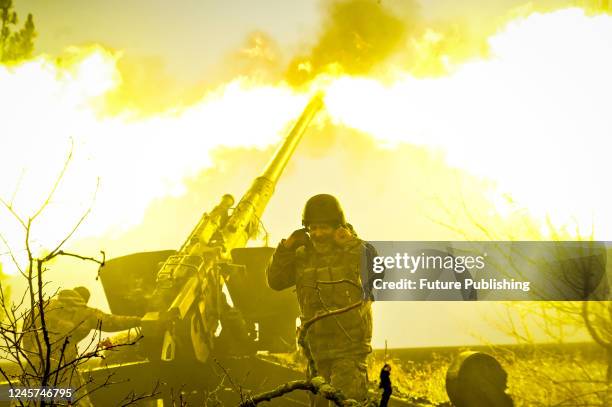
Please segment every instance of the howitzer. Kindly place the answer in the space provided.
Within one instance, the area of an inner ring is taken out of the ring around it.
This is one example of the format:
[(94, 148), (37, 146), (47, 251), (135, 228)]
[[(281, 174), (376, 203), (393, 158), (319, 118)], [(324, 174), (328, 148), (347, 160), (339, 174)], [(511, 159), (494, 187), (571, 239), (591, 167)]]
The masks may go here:
[(219, 204), (210, 213), (205, 213), (179, 250), (165, 260), (157, 275), (150, 306), (143, 318), (143, 331), (146, 342), (145, 348), (149, 360), (171, 361), (178, 359), (195, 359), (201, 362), (206, 362), (213, 348), (214, 338), (225, 302), (225, 297), (222, 291), (223, 286), (241, 268), (232, 263), (232, 250), (243, 247), (256, 234), (261, 217), (272, 195), (276, 184), (311, 120), (324, 104), (322, 94), (317, 94), (310, 102), (270, 161), (262, 175), (257, 177), (233, 210), (234, 198), (230, 195), (224, 195)]

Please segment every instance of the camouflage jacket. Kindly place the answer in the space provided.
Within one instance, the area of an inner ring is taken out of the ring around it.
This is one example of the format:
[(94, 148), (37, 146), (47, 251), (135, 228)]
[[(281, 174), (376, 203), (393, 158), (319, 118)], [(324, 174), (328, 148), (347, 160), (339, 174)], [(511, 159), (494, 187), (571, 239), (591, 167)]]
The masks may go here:
[[(58, 293), (57, 297), (48, 302), (45, 307), (45, 324), (48, 330), (51, 347), (52, 358), (57, 360), (61, 357), (68, 361), (75, 358), (77, 354), (77, 343), (86, 338), (93, 329), (99, 329), (106, 332), (113, 332), (120, 331), (135, 327), (140, 324), (140, 317), (124, 316), (107, 314), (100, 310), (89, 307), (78, 293), (72, 290), (63, 290)], [(30, 321), (35, 317), (35, 325), (31, 326), (31, 322), (26, 322), (30, 327), (23, 338), (23, 349), (34, 355), (39, 355), (37, 336), (44, 352), (45, 347), (38, 310), (31, 312), (26, 321)], [(62, 348), (66, 339), (70, 342), (65, 348), (62, 356)], [(38, 336), (33, 332), (32, 328), (38, 329)]]
[(363, 241), (358, 239), (346, 247), (335, 246), (327, 253), (319, 253), (311, 246), (301, 246), (297, 250), (287, 249), (281, 241), (267, 269), (268, 286), (276, 290), (281, 290), (295, 286), (303, 320), (310, 319), (318, 313), (323, 313), (351, 305), (363, 299), (363, 304), (358, 308), (335, 316), (322, 319), (313, 324), (308, 332), (307, 338), (315, 360), (322, 360), (366, 354), (371, 352), (372, 321), (371, 296), (363, 290), (362, 282), (369, 274), (371, 259), (376, 255), (375, 248)]

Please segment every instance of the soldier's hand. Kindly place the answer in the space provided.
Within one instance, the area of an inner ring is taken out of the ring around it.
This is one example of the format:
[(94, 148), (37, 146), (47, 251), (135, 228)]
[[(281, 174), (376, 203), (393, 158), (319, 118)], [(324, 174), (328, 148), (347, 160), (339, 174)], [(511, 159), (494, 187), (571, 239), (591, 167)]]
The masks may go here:
[(293, 232), (283, 243), (284, 246), (289, 249), (297, 249), (298, 247), (307, 245), (310, 239), (305, 228), (299, 229)]
[(97, 349), (105, 350), (113, 347), (114, 345), (111, 339), (109, 338), (107, 338), (102, 341), (100, 341), (97, 345)]
[(342, 225), (335, 229), (334, 236), (335, 243), (341, 246), (345, 246), (352, 243), (356, 241), (357, 238), (353, 232), (345, 226)]

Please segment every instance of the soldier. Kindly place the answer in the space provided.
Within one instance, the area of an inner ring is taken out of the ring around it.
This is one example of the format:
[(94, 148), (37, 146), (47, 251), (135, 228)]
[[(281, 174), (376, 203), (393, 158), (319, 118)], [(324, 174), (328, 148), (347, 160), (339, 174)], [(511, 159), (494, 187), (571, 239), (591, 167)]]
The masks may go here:
[[(141, 318), (132, 316), (123, 316), (107, 314), (100, 310), (86, 306), (91, 294), (86, 287), (77, 287), (73, 289), (62, 290), (58, 293), (57, 297), (49, 301), (44, 308), (45, 325), (48, 331), (51, 348), (51, 371), (66, 366), (67, 368), (60, 372), (59, 377), (68, 378), (72, 377), (72, 383), (64, 383), (64, 387), (69, 386), (73, 388), (79, 387), (83, 381), (79, 374), (74, 374), (75, 361), (78, 357), (77, 344), (86, 337), (94, 329), (99, 329), (106, 332), (120, 331), (139, 326)], [(46, 348), (41, 330), (41, 322), (38, 309), (33, 309), (25, 322), (24, 329), (26, 333), (23, 338), (23, 349), (37, 371), (41, 369), (41, 359), (46, 353)], [(78, 405), (89, 405), (86, 396)], [(43, 373), (39, 371), (31, 373), (38, 378)]]
[[(363, 289), (363, 279), (370, 279), (369, 274), (363, 272), (376, 254), (374, 248), (357, 237), (351, 226), (346, 223), (345, 216), (337, 199), (331, 195), (321, 194), (308, 199), (303, 212), (302, 223), (305, 228), (293, 232), (290, 237), (281, 241), (267, 270), (268, 284), (272, 289), (281, 290), (295, 286), (303, 320), (362, 301), (361, 306), (341, 314), (316, 321), (310, 328), (306, 338), (311, 350), (318, 373), (349, 398), (361, 401), (367, 398), (367, 382), (366, 357), (371, 351), (372, 319), (370, 294)], [(325, 406), (329, 404), (320, 395), (311, 401), (311, 406)]]
[(389, 364), (385, 363), (380, 373), (380, 377), (379, 388), (384, 390), (383, 391), (379, 407), (387, 407), (390, 397), (392, 393), (392, 385), (390, 377), (391, 367)]

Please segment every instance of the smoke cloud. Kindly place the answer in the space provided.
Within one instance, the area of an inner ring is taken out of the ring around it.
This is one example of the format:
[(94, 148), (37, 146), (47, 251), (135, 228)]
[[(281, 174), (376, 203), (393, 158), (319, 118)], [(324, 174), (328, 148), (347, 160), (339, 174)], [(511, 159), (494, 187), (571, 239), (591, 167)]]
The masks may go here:
[(359, 74), (367, 74), (378, 64), (384, 61), (401, 45), (406, 37), (407, 28), (401, 20), (379, 3), (366, 0), (334, 1), (328, 5), (327, 14), (317, 41), (308, 54), (295, 57), (290, 63), (286, 75), (288, 82), (294, 85), (301, 85), (322, 72), (331, 71), (336, 73)]

